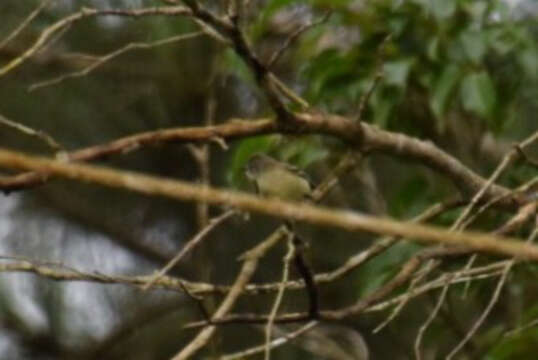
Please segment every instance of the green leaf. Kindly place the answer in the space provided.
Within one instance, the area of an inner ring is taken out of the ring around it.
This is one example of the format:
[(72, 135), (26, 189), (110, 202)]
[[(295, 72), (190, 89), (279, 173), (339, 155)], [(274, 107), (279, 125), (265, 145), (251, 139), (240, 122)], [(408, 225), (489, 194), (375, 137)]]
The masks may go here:
[(388, 62), (384, 64), (384, 80), (385, 84), (390, 85), (394, 85), (401, 88), (404, 88), (406, 84), (408, 75), (409, 75), (411, 68), (414, 63), (414, 59), (405, 59), (403, 60)]
[(293, 139), (286, 144), (279, 147), (278, 152), (281, 160), (291, 163), (300, 168), (303, 169), (315, 162), (325, 159), (329, 154), (329, 152), (318, 137), (312, 136), (297, 139)]
[(501, 55), (505, 55), (509, 52), (513, 50), (517, 45), (516, 39), (515, 39), (508, 29), (499, 28), (497, 29), (491, 29), (488, 33), (488, 40), (490, 45), (495, 51)]
[(428, 44), (427, 50), (427, 54), (429, 59), (435, 61), (439, 60), (439, 37), (436, 36), (430, 40)]
[(455, 65), (447, 65), (444, 69), (434, 86), (432, 95), (430, 99), (430, 105), (434, 114), (438, 119), (442, 119), (446, 111), (450, 96), (452, 93), (460, 78), (460, 69)]
[(456, 0), (430, 0), (430, 9), (434, 15), (438, 19), (444, 19), (449, 17), (453, 15), (456, 9)]
[(523, 51), (518, 54), (518, 58), (519, 62), (529, 77), (533, 79), (538, 79), (538, 49), (530, 48)]
[(382, 128), (386, 128), (388, 123), (389, 116), (394, 105), (394, 101), (380, 96), (374, 96), (372, 99), (372, 105), (374, 113), (373, 122)]
[(220, 63), (223, 69), (231, 72), (238, 76), (239, 78), (248, 83), (253, 84), (255, 83), (254, 79), (250, 70), (243, 60), (231, 49), (227, 49), (222, 52)]
[(463, 32), (460, 36), (460, 40), (462, 44), (464, 51), (466, 55), (470, 60), (476, 64), (480, 63), (487, 49), (487, 39), (484, 33), (479, 31), (472, 30)]
[(473, 73), (467, 76), (463, 79), (460, 93), (463, 105), (466, 110), (476, 113), (476, 114), (486, 118), (491, 117), (496, 103), (496, 95), (493, 83), (487, 72), (483, 71), (478, 73)]

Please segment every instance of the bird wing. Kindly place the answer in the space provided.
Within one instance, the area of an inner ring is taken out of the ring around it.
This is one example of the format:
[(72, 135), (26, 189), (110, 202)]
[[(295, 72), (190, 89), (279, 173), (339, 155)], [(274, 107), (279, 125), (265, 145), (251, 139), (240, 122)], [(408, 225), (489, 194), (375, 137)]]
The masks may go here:
[(312, 189), (315, 187), (313, 182), (309, 174), (295, 166), (288, 163), (282, 163), (285, 165), (286, 169), (300, 176), (306, 180), (309, 184)]

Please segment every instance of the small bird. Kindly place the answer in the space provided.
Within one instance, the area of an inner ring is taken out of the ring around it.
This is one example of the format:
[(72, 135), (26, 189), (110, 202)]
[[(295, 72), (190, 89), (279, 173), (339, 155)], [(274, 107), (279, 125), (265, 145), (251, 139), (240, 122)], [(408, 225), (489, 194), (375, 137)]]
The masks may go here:
[(257, 192), (263, 196), (279, 198), (279, 199), (293, 201), (302, 201), (310, 198), (312, 190), (311, 183), (306, 179), (306, 174), (293, 166), (283, 162), (278, 161), (264, 154), (254, 154), (248, 161), (246, 167), (246, 174), (247, 178), (254, 182)]

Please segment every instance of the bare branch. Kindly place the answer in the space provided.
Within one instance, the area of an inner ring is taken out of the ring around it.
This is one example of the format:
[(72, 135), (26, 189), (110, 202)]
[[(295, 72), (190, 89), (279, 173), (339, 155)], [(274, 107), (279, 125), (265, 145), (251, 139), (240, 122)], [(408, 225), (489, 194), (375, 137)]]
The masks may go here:
[(142, 290), (146, 291), (159, 280), (175, 266), (177, 265), (182, 258), (194, 248), (215, 228), (220, 224), (235, 214), (235, 210), (230, 210), (225, 212), (219, 216), (213, 219), (190, 240), (186, 244), (176, 256), (172, 259), (160, 270), (155, 274), (152, 277), (142, 288)]
[(513, 256), (521, 259), (538, 260), (538, 247), (528, 244), (523, 244), (516, 239), (504, 238), (481, 233), (464, 232), (456, 233), (441, 228), (416, 224), (410, 224), (388, 219), (378, 218), (348, 211), (328, 209), (307, 204), (297, 204), (274, 199), (261, 199), (255, 196), (229, 191), (222, 190), (125, 171), (114, 170), (101, 167), (69, 163), (25, 155), (7, 150), (0, 150), (0, 164), (7, 167), (38, 171), (39, 172), (63, 177), (78, 181), (89, 182), (155, 196), (161, 196), (179, 200), (196, 201), (203, 201), (216, 205), (226, 204), (241, 209), (287, 219), (292, 219), (318, 225), (336, 227), (352, 232), (365, 231), (387, 235), (404, 236), (423, 243), (439, 243), (449, 246), (465, 247), (469, 250), (507, 256)]
[(538, 140), (538, 131), (537, 131), (523, 141), (517, 146), (504, 156), (501, 162), (492, 174), (473, 197), (470, 203), (458, 218), (451, 228), (455, 229), (459, 229), (463, 223), (478, 203), (484, 196), (487, 191), (501, 175), (504, 170), (518, 158), (523, 150)]
[(16, 37), (36, 18), (42, 11), (45, 8), (51, 3), (51, 0), (44, 0), (37, 6), (35, 10), (30, 13), (5, 39), (0, 42), (0, 49), (4, 48), (7, 43), (8, 43)]
[[(487, 306), (476, 321), (465, 335), (465, 336), (454, 348), (446, 357), (446, 360), (451, 360), (463, 347), (472, 337), (483, 323), (486, 319), (499, 299), (501, 291), (505, 284), (511, 269), (515, 265), (516, 261), (515, 259), (512, 259), (504, 266), (501, 277), (499, 279), (496, 287)], [(538, 221), (537, 225), (534, 230), (527, 239), (527, 243), (532, 243), (538, 235)]]
[(290, 47), (292, 43), (304, 33), (312, 28), (324, 23), (329, 19), (332, 13), (331, 11), (327, 11), (319, 20), (313, 21), (307, 23), (300, 26), (294, 31), (290, 34), (278, 49), (273, 53), (271, 57), (267, 63), (267, 68), (272, 68), (274, 64), (278, 61), (285, 51)]
[(533, 327), (538, 326), (538, 318), (532, 320), (525, 324), (519, 327), (513, 329), (507, 332), (502, 336), (506, 337), (510, 337), (518, 334), (524, 331)]
[(64, 151), (64, 147), (61, 145), (52, 137), (43, 131), (33, 129), (27, 126), (17, 122), (10, 120), (2, 115), (0, 115), (0, 124), (14, 129), (20, 132), (29, 136), (35, 137), (43, 142), (53, 150), (56, 152)]
[(73, 78), (82, 77), (87, 75), (97, 68), (117, 57), (132, 50), (144, 50), (179, 42), (185, 40), (196, 38), (204, 34), (203, 31), (178, 35), (159, 40), (152, 42), (132, 42), (114, 51), (104, 55), (96, 57), (93, 57), (93, 62), (81, 70), (59, 76), (52, 79), (37, 83), (34, 84), (29, 87), (29, 92), (60, 83), (68, 79)]
[[(244, 262), (242, 267), (232, 287), (212, 317), (211, 322), (217, 321), (229, 312), (239, 297), (243, 292), (244, 287), (250, 280), (257, 268), (259, 260), (282, 238), (282, 234), (277, 232), (244, 254), (243, 258)], [(216, 325), (209, 325), (199, 332), (197, 336), (177, 354), (171, 360), (184, 360), (189, 358), (195, 354), (204, 346), (205, 346), (216, 330)]]
[[(441, 175), (451, 179), (464, 195), (471, 194), (485, 187), (485, 180), (460, 162), (431, 143), (401, 134), (385, 131), (364, 123), (359, 125), (346, 118), (334, 115), (299, 113), (296, 116), (301, 125), (297, 128), (290, 128), (270, 119), (251, 120), (247, 121), (233, 120), (220, 125), (185, 128), (174, 128), (141, 133), (118, 139), (109, 143), (92, 146), (69, 153), (68, 158), (74, 161), (85, 161), (98, 159), (114, 154), (121, 154), (136, 150), (141, 147), (166, 142), (210, 142), (216, 139), (233, 139), (264, 134), (277, 133), (307, 134), (312, 133), (335, 136), (354, 145), (357, 138), (361, 138), (361, 148), (369, 152), (377, 152), (405, 157), (423, 164), (437, 171)], [(45, 174), (27, 173), (7, 178), (0, 178), (0, 189), (11, 191), (41, 184), (49, 178)], [(513, 208), (520, 202), (519, 197), (509, 196), (510, 190), (497, 185), (491, 185), (483, 196), (484, 200), (499, 198), (498, 206)]]
[(450, 284), (454, 284), (468, 281), (471, 277), (474, 280), (482, 280), (501, 275), (503, 267), (511, 260), (505, 260), (467, 270), (460, 270), (450, 273), (446, 273), (431, 281), (395, 297), (391, 299), (383, 301), (369, 307), (365, 312), (375, 312), (382, 311), (392, 306), (408, 301), (412, 298), (419, 296), (429, 291), (446, 286), (447, 281), (450, 277)]
[(28, 59), (37, 53), (51, 39), (59, 32), (77, 22), (90, 17), (108, 15), (132, 17), (139, 17), (153, 15), (164, 15), (169, 16), (190, 15), (189, 9), (182, 6), (174, 6), (170, 7), (165, 7), (147, 8), (127, 10), (125, 9), (117, 9), (99, 10), (91, 8), (83, 8), (79, 11), (60, 20), (46, 28), (40, 35), (34, 44), (27, 49), (24, 53), (12, 60), (7, 64), (0, 68), (0, 77), (21, 65)]
[(271, 343), (272, 331), (274, 320), (277, 314), (283, 298), (286, 287), (286, 284), (289, 278), (289, 267), (291, 260), (295, 257), (296, 249), (293, 238), (294, 238), (295, 234), (289, 232), (288, 237), (288, 250), (283, 260), (283, 264), (282, 279), (279, 285), (279, 288), (272, 307), (269, 316), (265, 329), (265, 347), (264, 360), (270, 360)]
[(443, 304), (447, 294), (452, 279), (449, 277), (446, 278), (446, 284), (443, 288), (440, 295), (438, 300), (434, 308), (430, 314), (427, 319), (421, 326), (418, 332), (415, 340), (414, 347), (415, 356), (416, 360), (422, 360), (423, 358), (420, 350), (423, 337), (425, 332), (429, 326), (433, 321), (439, 312)]
[[(271, 349), (275, 348), (279, 346), (283, 345), (296, 338), (313, 328), (320, 322), (317, 321), (311, 321), (298, 329), (279, 338), (271, 341), (270, 345)], [(254, 355), (263, 352), (266, 348), (266, 344), (262, 345), (245, 350), (235, 353), (222, 356), (217, 360), (230, 360), (243, 359), (246, 357)]]
[(386, 45), (392, 37), (392, 33), (385, 37), (379, 46), (377, 52), (377, 56), (375, 69), (374, 78), (370, 86), (364, 94), (360, 99), (358, 108), (357, 113), (357, 121), (361, 121), (363, 119), (365, 110), (369, 100), (371, 97), (377, 86), (382, 79), (384, 75), (383, 69), (384, 61), (384, 53)]
[[(134, 286), (140, 286), (145, 284), (150, 278), (150, 276), (135, 276), (113, 275), (104, 274), (96, 272), (85, 272), (60, 264), (51, 264), (46, 262), (4, 255), (1, 259), (11, 259), (18, 260), (8, 263), (0, 264), (0, 273), (17, 272), (23, 272), (32, 273), (42, 277), (57, 281), (85, 281), (106, 284), (122, 284)], [(166, 277), (162, 277), (156, 281), (156, 285), (160, 288), (164, 288), (175, 291), (183, 291), (185, 287), (192, 292), (204, 291), (213, 287), (209, 284), (189, 282), (181, 279)]]

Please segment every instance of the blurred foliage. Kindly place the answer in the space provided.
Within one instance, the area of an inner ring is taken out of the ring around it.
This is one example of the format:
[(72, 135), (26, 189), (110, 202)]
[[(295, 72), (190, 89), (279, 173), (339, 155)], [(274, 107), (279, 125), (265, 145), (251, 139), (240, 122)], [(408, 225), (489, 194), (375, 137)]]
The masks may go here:
[[(416, 92), (424, 93), (428, 106), (423, 111), (432, 113), (430, 125), (442, 134), (448, 114), (467, 112), (474, 116), (472, 121), (484, 121), (492, 131), (498, 132), (521, 121), (525, 111), (514, 111), (514, 107), (519, 103), (530, 85), (535, 85), (538, 78), (538, 47), (535, 33), (527, 14), (516, 20), (505, 1), (468, 0), (412, 1), (383, 0), (358, 2), (346, 1), (331, 3), (334, 13), (329, 22), (305, 37), (295, 61), (302, 64), (301, 81), (307, 84), (309, 100), (332, 111), (350, 112), (372, 83), (378, 56), (376, 49), (385, 35), (392, 34), (383, 52), (384, 79), (369, 102), (369, 121), (390, 129), (408, 131), (400, 105)], [(323, 8), (326, 2), (312, 1), (313, 8)]]

